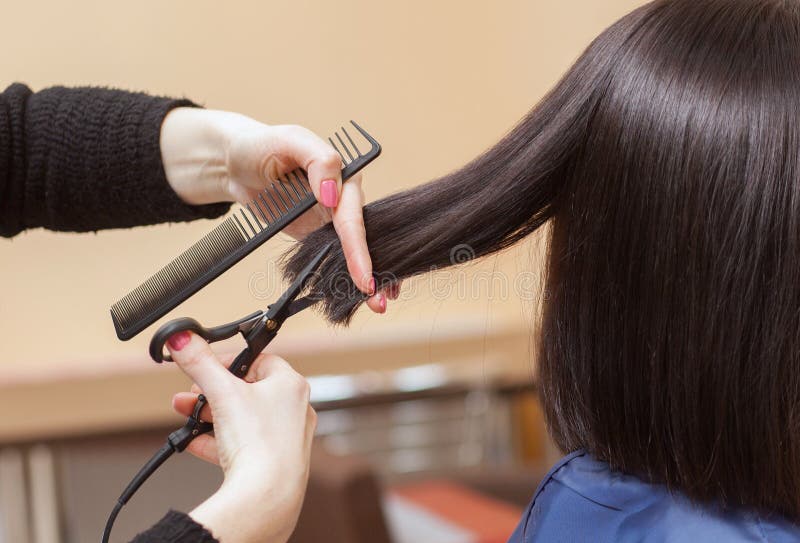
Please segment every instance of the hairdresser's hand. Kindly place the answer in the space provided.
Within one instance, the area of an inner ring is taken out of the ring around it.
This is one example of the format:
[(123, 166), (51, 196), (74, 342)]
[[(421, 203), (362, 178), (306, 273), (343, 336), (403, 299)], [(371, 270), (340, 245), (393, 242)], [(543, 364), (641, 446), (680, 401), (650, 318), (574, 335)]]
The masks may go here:
[(222, 201), (249, 201), (272, 180), (298, 167), (307, 171), (312, 191), (320, 203), (285, 228), (284, 232), (297, 239), (301, 239), (327, 222), (332, 220), (342, 244), (352, 279), (361, 292), (371, 295), (366, 304), (374, 311), (381, 313), (386, 309), (386, 293), (376, 293), (370, 256), (368, 251), (362, 211), (364, 200), (360, 175), (343, 184), (341, 178), (342, 160), (333, 148), (309, 130), (298, 126), (269, 126), (237, 113), (191, 108), (176, 108), (167, 115), (161, 129), (161, 152), (166, 176), (175, 192), (189, 204), (203, 204)]
[[(166, 346), (178, 366), (193, 380), (210, 402), (200, 417), (214, 423), (215, 435), (201, 435), (194, 439), (187, 449), (194, 455), (219, 464), (225, 473), (224, 482), (216, 493), (189, 514), (223, 543), (265, 542), (284, 543), (292, 533), (301, 507), (307, 483), (311, 445), (316, 423), (316, 414), (309, 405), (309, 384), (282, 359), (273, 355), (261, 355), (251, 367), (244, 381), (233, 376), (213, 353), (205, 341), (191, 332), (181, 332), (170, 338)], [(179, 413), (189, 416), (198, 393), (178, 393), (173, 399), (173, 406)]]

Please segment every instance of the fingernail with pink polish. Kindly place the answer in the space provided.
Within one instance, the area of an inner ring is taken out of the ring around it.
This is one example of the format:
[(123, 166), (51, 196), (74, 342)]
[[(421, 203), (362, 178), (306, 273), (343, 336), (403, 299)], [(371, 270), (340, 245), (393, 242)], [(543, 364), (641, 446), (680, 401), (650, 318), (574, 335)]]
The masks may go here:
[(329, 208), (335, 208), (338, 202), (338, 189), (336, 180), (332, 179), (322, 180), (320, 187), (320, 193), (322, 204)]
[(183, 348), (190, 342), (191, 338), (191, 334), (187, 331), (182, 331), (173, 335), (169, 338), (167, 342), (171, 350), (175, 351), (179, 351)]
[(376, 290), (376, 282), (374, 277), (372, 277), (370, 283), (370, 288), (369, 295), (374, 295)]

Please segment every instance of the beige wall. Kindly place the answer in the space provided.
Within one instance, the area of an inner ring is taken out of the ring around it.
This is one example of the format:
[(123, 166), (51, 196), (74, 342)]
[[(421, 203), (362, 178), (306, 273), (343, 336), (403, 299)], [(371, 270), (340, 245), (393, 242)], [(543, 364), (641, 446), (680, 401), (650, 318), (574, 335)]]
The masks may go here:
[[(209, 107), (239, 111), (269, 123), (299, 123), (325, 135), (349, 117), (358, 120), (384, 144), (384, 155), (367, 170), (366, 195), (370, 200), (453, 169), (495, 141), (552, 85), (594, 36), (641, 0), (498, 0), (494, 2), (433, 1), (375, 2), (344, 0), (333, 2), (288, 1), (212, 2), (207, 0), (114, 2), (94, 0), (53, 1), (8, 3), (3, 9), (4, 26), (0, 39), (0, 85), (22, 80), (36, 89), (55, 84), (99, 84), (188, 97)], [(0, 364), (24, 371), (51, 371), (82, 360), (102, 364), (107, 355), (143, 355), (151, 330), (127, 344), (117, 341), (108, 314), (109, 305), (205, 232), (214, 224), (202, 222), (82, 235), (29, 232), (0, 243)], [(440, 330), (475, 325), (489, 332), (498, 327), (526, 326), (526, 310), (513, 293), (435, 299), (411, 285), (403, 296), (410, 300), (393, 303), (384, 317), (362, 312), (351, 329), (331, 331), (314, 315), (304, 315), (285, 329), (286, 335), (395, 336), (405, 333), (435, 334)], [(259, 308), (266, 302), (253, 295), (250, 281), (271, 269), (268, 262), (287, 242), (274, 240), (172, 314), (195, 316), (214, 325)], [(502, 258), (490, 260), (471, 270), (514, 272), (537, 269), (528, 251), (518, 250)]]

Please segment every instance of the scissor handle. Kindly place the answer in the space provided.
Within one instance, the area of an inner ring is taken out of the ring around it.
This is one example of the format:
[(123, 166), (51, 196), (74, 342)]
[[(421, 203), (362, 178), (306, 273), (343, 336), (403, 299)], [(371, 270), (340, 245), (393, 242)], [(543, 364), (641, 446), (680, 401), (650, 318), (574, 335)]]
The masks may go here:
[(174, 319), (161, 326), (152, 337), (149, 348), (149, 352), (152, 359), (159, 363), (172, 360), (169, 354), (164, 353), (165, 344), (170, 337), (178, 332), (189, 331), (196, 333), (210, 343), (220, 341), (232, 337), (241, 331), (240, 325), (259, 316), (263, 313), (258, 311), (241, 319), (221, 326), (206, 328), (195, 319), (186, 317)]

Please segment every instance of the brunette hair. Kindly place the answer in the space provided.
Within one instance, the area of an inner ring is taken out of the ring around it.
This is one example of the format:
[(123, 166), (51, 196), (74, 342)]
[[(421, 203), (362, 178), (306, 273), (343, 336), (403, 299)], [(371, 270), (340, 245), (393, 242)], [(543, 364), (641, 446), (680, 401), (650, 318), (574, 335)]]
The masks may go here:
[[(368, 242), (377, 276), (387, 282), (451, 264), (450, 249), (467, 243), (479, 257), (507, 248), (551, 220), (546, 299), (538, 345), (538, 373), (542, 400), (553, 438), (564, 451), (584, 448), (616, 469), (680, 490), (693, 499), (779, 512), (800, 521), (800, 4), (794, 0), (659, 0), (637, 9), (600, 34), (553, 90), (502, 141), (466, 166), (442, 178), (367, 205), (364, 210)], [(324, 312), (332, 322), (346, 323), (363, 299), (340, 294), (347, 267), (338, 245), (312, 289), (324, 299)], [(286, 273), (294, 275), (325, 244), (337, 239), (329, 225), (307, 237), (287, 258)]]

